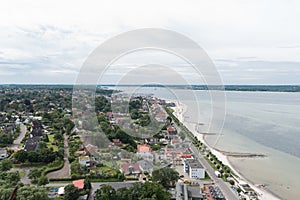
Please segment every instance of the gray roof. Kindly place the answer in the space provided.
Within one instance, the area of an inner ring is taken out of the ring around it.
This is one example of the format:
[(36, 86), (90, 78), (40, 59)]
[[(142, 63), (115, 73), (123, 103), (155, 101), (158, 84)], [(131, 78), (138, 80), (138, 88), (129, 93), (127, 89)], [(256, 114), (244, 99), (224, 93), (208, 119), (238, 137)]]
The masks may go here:
[(197, 159), (187, 159), (186, 162), (189, 166), (189, 167), (194, 168), (203, 168), (203, 167)]

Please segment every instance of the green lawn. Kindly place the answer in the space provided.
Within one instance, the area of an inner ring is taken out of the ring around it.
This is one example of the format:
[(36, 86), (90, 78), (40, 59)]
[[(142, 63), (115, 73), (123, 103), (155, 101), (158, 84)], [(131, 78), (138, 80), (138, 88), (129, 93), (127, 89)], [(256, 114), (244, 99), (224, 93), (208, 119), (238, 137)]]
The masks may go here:
[(56, 145), (50, 144), (54, 142), (55, 142), (54, 135), (55, 134), (50, 134), (52, 135), (48, 135), (49, 141), (47, 144), (47, 147), (50, 148), (52, 147), (54, 151), (58, 151), (58, 146)]
[(19, 172), (20, 179), (21, 178), (23, 178), (24, 177), (26, 173), (24, 172)]

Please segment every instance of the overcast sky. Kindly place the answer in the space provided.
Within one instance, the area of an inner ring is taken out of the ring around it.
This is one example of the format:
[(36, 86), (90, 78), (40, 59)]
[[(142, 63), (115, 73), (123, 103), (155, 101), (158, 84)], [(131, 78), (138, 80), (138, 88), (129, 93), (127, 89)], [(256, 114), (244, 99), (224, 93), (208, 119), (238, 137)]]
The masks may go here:
[[(215, 64), (225, 84), (300, 84), (300, 2), (288, 0), (277, 1), (273, 0), (267, 1), (259, 0), (239, 1), (191, 0), (177, 1), (173, 0), (155, 1), (131, 1), (127, 0), (117, 1), (63, 1), (59, 0), (27, 1), (9, 0), (11, 1), (1, 1), (0, 12), (0, 83), (64, 83), (73, 84), (83, 63), (92, 51), (104, 41), (121, 33), (140, 28), (163, 28), (176, 31), (195, 41), (204, 49)], [(129, 67), (153, 63), (150, 52), (143, 61), (143, 56), (129, 56), (115, 63), (115, 68), (110, 73), (110, 77), (106, 82), (114, 82), (113, 76), (119, 74), (118, 66)], [(170, 58), (161, 54), (161, 60), (169, 60), (168, 65), (179, 67), (185, 63), (175, 58)], [(157, 54), (153, 53), (152, 58), (157, 58)]]

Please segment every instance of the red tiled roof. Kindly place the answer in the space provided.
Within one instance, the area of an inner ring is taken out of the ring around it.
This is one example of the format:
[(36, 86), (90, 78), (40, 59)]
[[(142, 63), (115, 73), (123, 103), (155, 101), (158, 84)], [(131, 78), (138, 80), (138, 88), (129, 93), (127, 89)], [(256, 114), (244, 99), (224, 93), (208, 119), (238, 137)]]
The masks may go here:
[(81, 180), (75, 180), (72, 182), (74, 186), (78, 188), (79, 189), (83, 189), (84, 187), (84, 179), (79, 179)]
[(167, 131), (170, 132), (174, 132), (176, 130), (172, 127), (168, 127)]
[(150, 146), (146, 144), (144, 145), (137, 145), (137, 148), (138, 152), (152, 152), (152, 150)]
[(191, 158), (192, 156), (192, 154), (183, 154), (182, 153), (181, 158)]

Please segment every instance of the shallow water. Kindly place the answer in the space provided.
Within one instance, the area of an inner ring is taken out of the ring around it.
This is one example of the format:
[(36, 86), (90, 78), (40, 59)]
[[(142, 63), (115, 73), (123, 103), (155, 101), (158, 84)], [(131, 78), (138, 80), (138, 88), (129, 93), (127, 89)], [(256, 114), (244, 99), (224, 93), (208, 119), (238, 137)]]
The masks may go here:
[[(268, 189), (284, 199), (298, 199), (300, 196), (300, 175), (299, 171), (300, 167), (300, 93), (249, 92), (238, 92), (226, 92), (226, 116), (223, 129), (220, 134), (208, 136), (206, 138), (208, 142), (221, 150), (239, 152), (262, 153), (268, 156), (265, 158), (229, 158), (230, 161), (237, 171), (250, 181), (256, 184), (266, 184)], [(221, 113), (212, 113), (211, 99), (208, 91), (195, 91), (179, 89), (175, 89), (169, 90), (165, 88), (142, 88), (137, 91), (144, 93), (152, 93), (157, 97), (169, 99), (177, 99), (188, 106), (184, 120), (196, 123), (200, 122), (205, 124), (198, 127), (201, 132), (213, 132), (215, 126), (217, 131), (222, 124), (223, 120)], [(212, 114), (219, 116), (215, 121), (209, 122), (212, 118)]]

